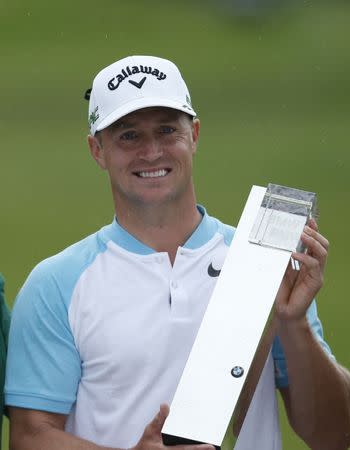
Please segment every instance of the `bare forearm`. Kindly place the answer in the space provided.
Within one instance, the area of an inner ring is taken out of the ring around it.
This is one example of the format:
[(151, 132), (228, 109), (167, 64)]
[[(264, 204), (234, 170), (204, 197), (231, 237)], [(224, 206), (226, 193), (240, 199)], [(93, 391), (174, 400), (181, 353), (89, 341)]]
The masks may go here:
[(10, 450), (89, 450), (115, 450), (115, 448), (100, 446), (86, 440), (77, 437), (58, 429), (48, 426), (44, 426), (34, 432), (17, 434), (15, 429), (11, 429)]
[(306, 320), (280, 324), (279, 333), (285, 353), (287, 362), (289, 382), (288, 397), (286, 404), (289, 418), (294, 429), (308, 444), (314, 450), (340, 450), (347, 449), (350, 442), (350, 378), (348, 372), (340, 367), (327, 356), (315, 338), (308, 324)]

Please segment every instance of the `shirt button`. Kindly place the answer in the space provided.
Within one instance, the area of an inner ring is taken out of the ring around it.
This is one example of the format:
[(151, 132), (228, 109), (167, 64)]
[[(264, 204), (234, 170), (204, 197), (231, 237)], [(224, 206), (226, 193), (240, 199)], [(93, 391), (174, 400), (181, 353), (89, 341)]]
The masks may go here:
[(160, 262), (161, 264), (163, 260), (162, 256), (157, 256), (156, 258), (156, 262), (160, 264)]
[(171, 283), (171, 287), (174, 289), (175, 289), (179, 286), (178, 285), (176, 281), (172, 281)]

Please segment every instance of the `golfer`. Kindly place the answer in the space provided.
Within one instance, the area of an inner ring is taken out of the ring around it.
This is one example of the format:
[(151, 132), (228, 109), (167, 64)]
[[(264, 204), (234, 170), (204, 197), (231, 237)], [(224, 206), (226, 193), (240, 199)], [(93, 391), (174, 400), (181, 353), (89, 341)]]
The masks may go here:
[[(200, 123), (192, 106), (189, 92), (177, 67), (169, 60), (148, 56), (131, 56), (118, 61), (103, 69), (94, 79), (89, 103), (90, 151), (98, 166), (108, 174), (114, 203), (114, 217), (110, 224), (36, 266), (19, 293), (14, 310), (10, 336), (6, 391), (6, 401), (11, 415), (11, 450), (86, 450), (109, 449), (164, 450), (161, 435), (162, 426), (234, 233), (234, 229), (211, 216), (203, 206), (197, 204), (192, 175), (193, 159), (198, 146)], [(344, 450), (349, 443), (349, 375), (337, 363), (323, 337), (314, 299), (321, 286), (329, 243), (318, 231), (315, 223), (310, 221), (301, 238), (308, 249), (307, 254), (292, 254), (302, 267), (298, 273), (288, 268), (277, 297), (274, 311), (277, 324), (277, 334), (241, 432), (236, 450), (280, 450), (281, 444), (275, 388), (281, 392), (291, 425), (299, 436), (313, 449)], [(211, 445), (180, 446), (184, 450), (211, 450)]]

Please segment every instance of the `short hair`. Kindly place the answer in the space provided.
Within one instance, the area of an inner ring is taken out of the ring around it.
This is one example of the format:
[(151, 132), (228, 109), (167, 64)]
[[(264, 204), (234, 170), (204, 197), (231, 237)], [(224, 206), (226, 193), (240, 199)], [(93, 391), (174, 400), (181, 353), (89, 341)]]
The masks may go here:
[(96, 131), (94, 136), (97, 140), (101, 148), (103, 146), (102, 137), (102, 131), (101, 133), (102, 129), (101, 131)]

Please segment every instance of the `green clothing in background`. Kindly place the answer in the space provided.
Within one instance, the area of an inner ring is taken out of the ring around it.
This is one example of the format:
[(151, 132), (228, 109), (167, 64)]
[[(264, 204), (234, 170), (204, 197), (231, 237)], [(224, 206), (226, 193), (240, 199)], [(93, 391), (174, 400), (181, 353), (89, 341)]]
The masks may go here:
[(4, 409), (4, 394), (5, 368), (7, 348), (8, 333), (9, 329), (10, 321), (10, 316), (9, 311), (5, 303), (4, 292), (4, 279), (0, 273), (0, 390), (1, 388), (0, 395), (0, 449), (1, 447), (2, 421), (2, 417)]

